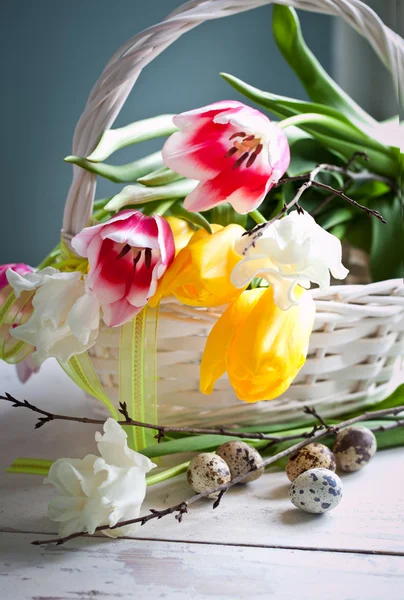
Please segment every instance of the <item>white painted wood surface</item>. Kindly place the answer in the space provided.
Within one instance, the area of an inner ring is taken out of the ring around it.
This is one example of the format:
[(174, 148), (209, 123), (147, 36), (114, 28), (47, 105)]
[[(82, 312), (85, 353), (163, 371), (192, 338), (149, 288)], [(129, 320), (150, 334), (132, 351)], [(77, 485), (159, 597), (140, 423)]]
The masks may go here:
[[(43, 534), (56, 533), (56, 526), (46, 518), (47, 503), (52, 491), (36, 476), (5, 474), (4, 469), (18, 456), (34, 456), (39, 458), (80, 457), (95, 450), (93, 436), (96, 426), (57, 422), (48, 424), (38, 431), (34, 431), (35, 414), (0, 403), (0, 600), (53, 600), (101, 598), (207, 598), (319, 598), (341, 600), (404, 600), (404, 486), (402, 474), (404, 449), (379, 452), (369, 467), (358, 473), (343, 476), (345, 495), (337, 510), (322, 516), (308, 515), (295, 509), (288, 500), (288, 480), (283, 472), (273, 470), (251, 485), (232, 490), (223, 500), (219, 509), (212, 511), (209, 500), (193, 506), (181, 525), (172, 517), (149, 523), (141, 529), (137, 540), (82, 539), (61, 548), (35, 548), (28, 543)], [(94, 406), (51, 361), (24, 387), (16, 379), (13, 367), (0, 365), (0, 389), (28, 399), (34, 404), (67, 414), (91, 416)], [(149, 488), (145, 507), (166, 507), (192, 494), (183, 475), (174, 480)]]
[(96, 598), (146, 599), (169, 598), (198, 600), (204, 598), (233, 600), (237, 598), (254, 599), (277, 599), (317, 598), (322, 600), (384, 598), (391, 600), (402, 600), (403, 581), (402, 558), (394, 557), (249, 547), (237, 547), (209, 544), (139, 540), (121, 540), (114, 542), (98, 539), (76, 541), (65, 547), (39, 549), (30, 545), (33, 536), (28, 534), (4, 534), (0, 535), (0, 587), (2, 599), (23, 600), (64, 600), (73, 599), (88, 600)]

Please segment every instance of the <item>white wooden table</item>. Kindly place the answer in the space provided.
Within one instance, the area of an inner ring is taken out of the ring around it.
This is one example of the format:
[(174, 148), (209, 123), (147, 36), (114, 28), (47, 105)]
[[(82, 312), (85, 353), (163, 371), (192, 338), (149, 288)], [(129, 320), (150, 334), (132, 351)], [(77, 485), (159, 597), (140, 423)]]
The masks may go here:
[[(33, 547), (30, 541), (57, 533), (57, 526), (46, 518), (47, 503), (53, 491), (37, 476), (7, 474), (3, 471), (17, 456), (33, 456), (38, 458), (79, 457), (96, 450), (92, 435), (96, 427), (66, 422), (54, 422), (34, 431), (35, 415), (24, 409), (16, 409), (6, 403), (0, 403), (0, 600), (90, 600), (179, 598), (257, 599), (390, 600), (404, 600), (404, 483), (403, 470), (404, 448), (380, 452), (369, 467), (358, 473), (344, 476), (345, 497), (339, 507), (329, 514), (318, 516), (299, 512), (288, 501), (288, 481), (283, 471), (270, 471), (248, 487), (234, 489), (225, 496), (219, 509), (212, 511), (209, 501), (194, 505), (181, 524), (171, 517), (149, 523), (141, 529), (137, 539), (81, 538), (59, 547)], [(7, 391), (42, 407), (72, 415), (92, 415), (92, 405), (51, 360), (47, 362), (40, 373), (24, 387), (17, 381), (13, 367), (0, 365), (0, 392)], [(191, 494), (183, 475), (176, 479), (149, 488), (146, 506), (165, 507), (180, 501)]]

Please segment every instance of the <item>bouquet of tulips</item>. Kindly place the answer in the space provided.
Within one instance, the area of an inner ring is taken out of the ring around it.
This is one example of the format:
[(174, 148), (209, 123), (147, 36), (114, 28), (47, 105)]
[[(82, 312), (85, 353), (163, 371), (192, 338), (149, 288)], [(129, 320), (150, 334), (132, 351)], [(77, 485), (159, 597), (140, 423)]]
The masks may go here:
[[(17, 460), (11, 471), (44, 473), (61, 494), (49, 504), (49, 517), (59, 522), (62, 537), (101, 530), (110, 535), (131, 535), (139, 523), (176, 512), (180, 521), (189, 503), (210, 494), (210, 490), (176, 506), (139, 517), (147, 486), (186, 471), (188, 462), (145, 478), (154, 466), (150, 458), (183, 451), (211, 450), (239, 434), (264, 451), (276, 442), (280, 459), (289, 453), (290, 440), (331, 435), (331, 425), (322, 433), (298, 424), (276, 429), (265, 427), (244, 433), (178, 428), (136, 422), (123, 401), (118, 412), (102, 390), (86, 353), (97, 342), (101, 320), (108, 328), (121, 328), (121, 340), (132, 336), (131, 324), (146, 311), (155, 309), (168, 297), (195, 308), (221, 307), (221, 314), (207, 339), (200, 367), (200, 389), (211, 394), (217, 380), (226, 373), (240, 401), (254, 402), (276, 398), (286, 391), (305, 362), (316, 309), (309, 290), (313, 284), (326, 289), (333, 278), (342, 281), (349, 272), (342, 262), (341, 239), (368, 253), (372, 279), (378, 280), (402, 275), (400, 182), (403, 155), (397, 145), (397, 128), (391, 123), (379, 124), (344, 93), (322, 68), (304, 42), (296, 12), (286, 6), (273, 7), (273, 33), (279, 49), (301, 81), (311, 101), (296, 100), (261, 91), (229, 75), (222, 76), (246, 98), (280, 120), (271, 120), (264, 112), (238, 101), (221, 101), (177, 115), (163, 115), (105, 132), (89, 157), (69, 156), (66, 161), (119, 184), (128, 184), (111, 198), (95, 200), (92, 222), (72, 239), (70, 248), (61, 242), (36, 269), (20, 263), (0, 267), (0, 358), (17, 365), (19, 377), (24, 381), (49, 357), (55, 357), (75, 381), (106, 404), (113, 414), (96, 438), (100, 456), (53, 461)], [(105, 162), (119, 148), (161, 136), (168, 138), (160, 151), (119, 167)], [(157, 433), (158, 441), (172, 432), (165, 443), (136, 452), (127, 435), (128, 428), (142, 427)], [(380, 447), (404, 443), (402, 436), (387, 432), (403, 424), (375, 424)], [(54, 415), (6, 394), (3, 399), (41, 414), (37, 427), (64, 416)], [(399, 414), (402, 389), (385, 402), (378, 416)], [(128, 357), (130, 381), (136, 362), (136, 351)], [(275, 457), (261, 464), (270, 465)]]
[[(276, 398), (288, 388), (305, 361), (315, 310), (313, 301), (307, 291), (313, 283), (325, 289), (330, 283), (330, 275), (342, 281), (348, 272), (341, 262), (341, 238), (368, 252), (373, 279), (399, 276), (403, 267), (397, 247), (401, 205), (398, 192), (402, 153), (385, 141), (390, 126), (377, 123), (332, 81), (304, 43), (295, 11), (283, 6), (274, 6), (273, 29), (279, 49), (300, 78), (313, 102), (298, 101), (258, 90), (229, 75), (222, 76), (246, 97), (281, 119), (273, 122), (261, 111), (238, 101), (222, 101), (177, 115), (162, 115), (105, 133), (90, 157), (70, 156), (65, 160), (119, 183), (132, 183), (107, 200), (96, 200), (92, 223), (72, 239), (72, 250), (61, 244), (35, 269), (19, 264), (2, 266), (0, 274), (3, 303), (0, 319), (3, 336), (2, 359), (17, 363), (23, 380), (50, 356), (64, 363), (95, 345), (101, 318), (108, 327), (119, 327), (130, 321), (148, 305), (154, 307), (167, 295), (193, 307), (227, 306), (208, 337), (201, 365), (201, 391), (210, 394), (217, 379), (226, 371), (239, 399), (251, 402)], [(126, 165), (114, 166), (104, 162), (116, 149), (154, 137), (169, 135), (161, 151)]]

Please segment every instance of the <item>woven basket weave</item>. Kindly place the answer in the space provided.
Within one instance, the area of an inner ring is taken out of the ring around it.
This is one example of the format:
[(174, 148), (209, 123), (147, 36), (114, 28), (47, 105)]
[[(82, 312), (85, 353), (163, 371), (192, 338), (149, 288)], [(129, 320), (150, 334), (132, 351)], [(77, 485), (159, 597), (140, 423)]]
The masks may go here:
[[(237, 400), (227, 378), (219, 380), (211, 397), (199, 393), (199, 364), (207, 335), (223, 309), (198, 309), (184, 306), (172, 298), (163, 302), (160, 310), (158, 346), (158, 390), (159, 420), (163, 423), (211, 425), (247, 425), (291, 419), (298, 413), (300, 419), (303, 405), (317, 406), (325, 415), (331, 415), (377, 402), (389, 393), (392, 376), (404, 353), (404, 287), (401, 280), (392, 280), (373, 284), (334, 286), (325, 294), (315, 290), (311, 291), (316, 303), (317, 313), (306, 364), (286, 394), (273, 401), (249, 404)], [(272, 0), (195, 0), (182, 6), (161, 23), (146, 30), (130, 40), (113, 56), (93, 89), (75, 132), (72, 154), (87, 157), (97, 144), (102, 133), (110, 128), (143, 68), (181, 35), (205, 21), (226, 16), (268, 4)], [(375, 13), (359, 0), (277, 0), (278, 4), (339, 16), (367, 38), (380, 58), (392, 73), (397, 91), (404, 98), (402, 70), (404, 62), (404, 41), (381, 22)], [(67, 243), (90, 221), (96, 183), (95, 175), (74, 166), (74, 176), (65, 207), (62, 236)], [(111, 399), (118, 400), (117, 360), (119, 345), (119, 331), (103, 326), (96, 344), (89, 352), (100, 379)], [(359, 261), (352, 271), (366, 283), (366, 266)]]

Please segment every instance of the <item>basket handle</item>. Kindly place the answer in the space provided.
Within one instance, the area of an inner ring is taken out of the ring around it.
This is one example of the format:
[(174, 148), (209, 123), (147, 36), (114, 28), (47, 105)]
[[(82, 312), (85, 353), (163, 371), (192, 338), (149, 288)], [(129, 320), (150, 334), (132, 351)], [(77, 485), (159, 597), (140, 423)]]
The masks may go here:
[[(93, 151), (102, 133), (111, 127), (125, 101), (143, 68), (184, 33), (207, 21), (243, 12), (258, 7), (273, 3), (274, 0), (192, 0), (177, 9), (163, 21), (145, 30), (132, 38), (113, 55), (91, 92), (84, 111), (79, 120), (74, 134), (72, 154), (86, 157)], [(391, 71), (398, 96), (404, 98), (404, 40), (384, 24), (375, 12), (360, 0), (276, 0), (278, 4), (289, 5), (303, 10), (339, 16), (368, 40), (385, 66)], [(65, 242), (70, 243), (71, 238), (90, 222), (96, 185), (96, 176), (77, 166), (73, 166), (73, 180), (67, 197), (64, 214), (62, 236)]]

